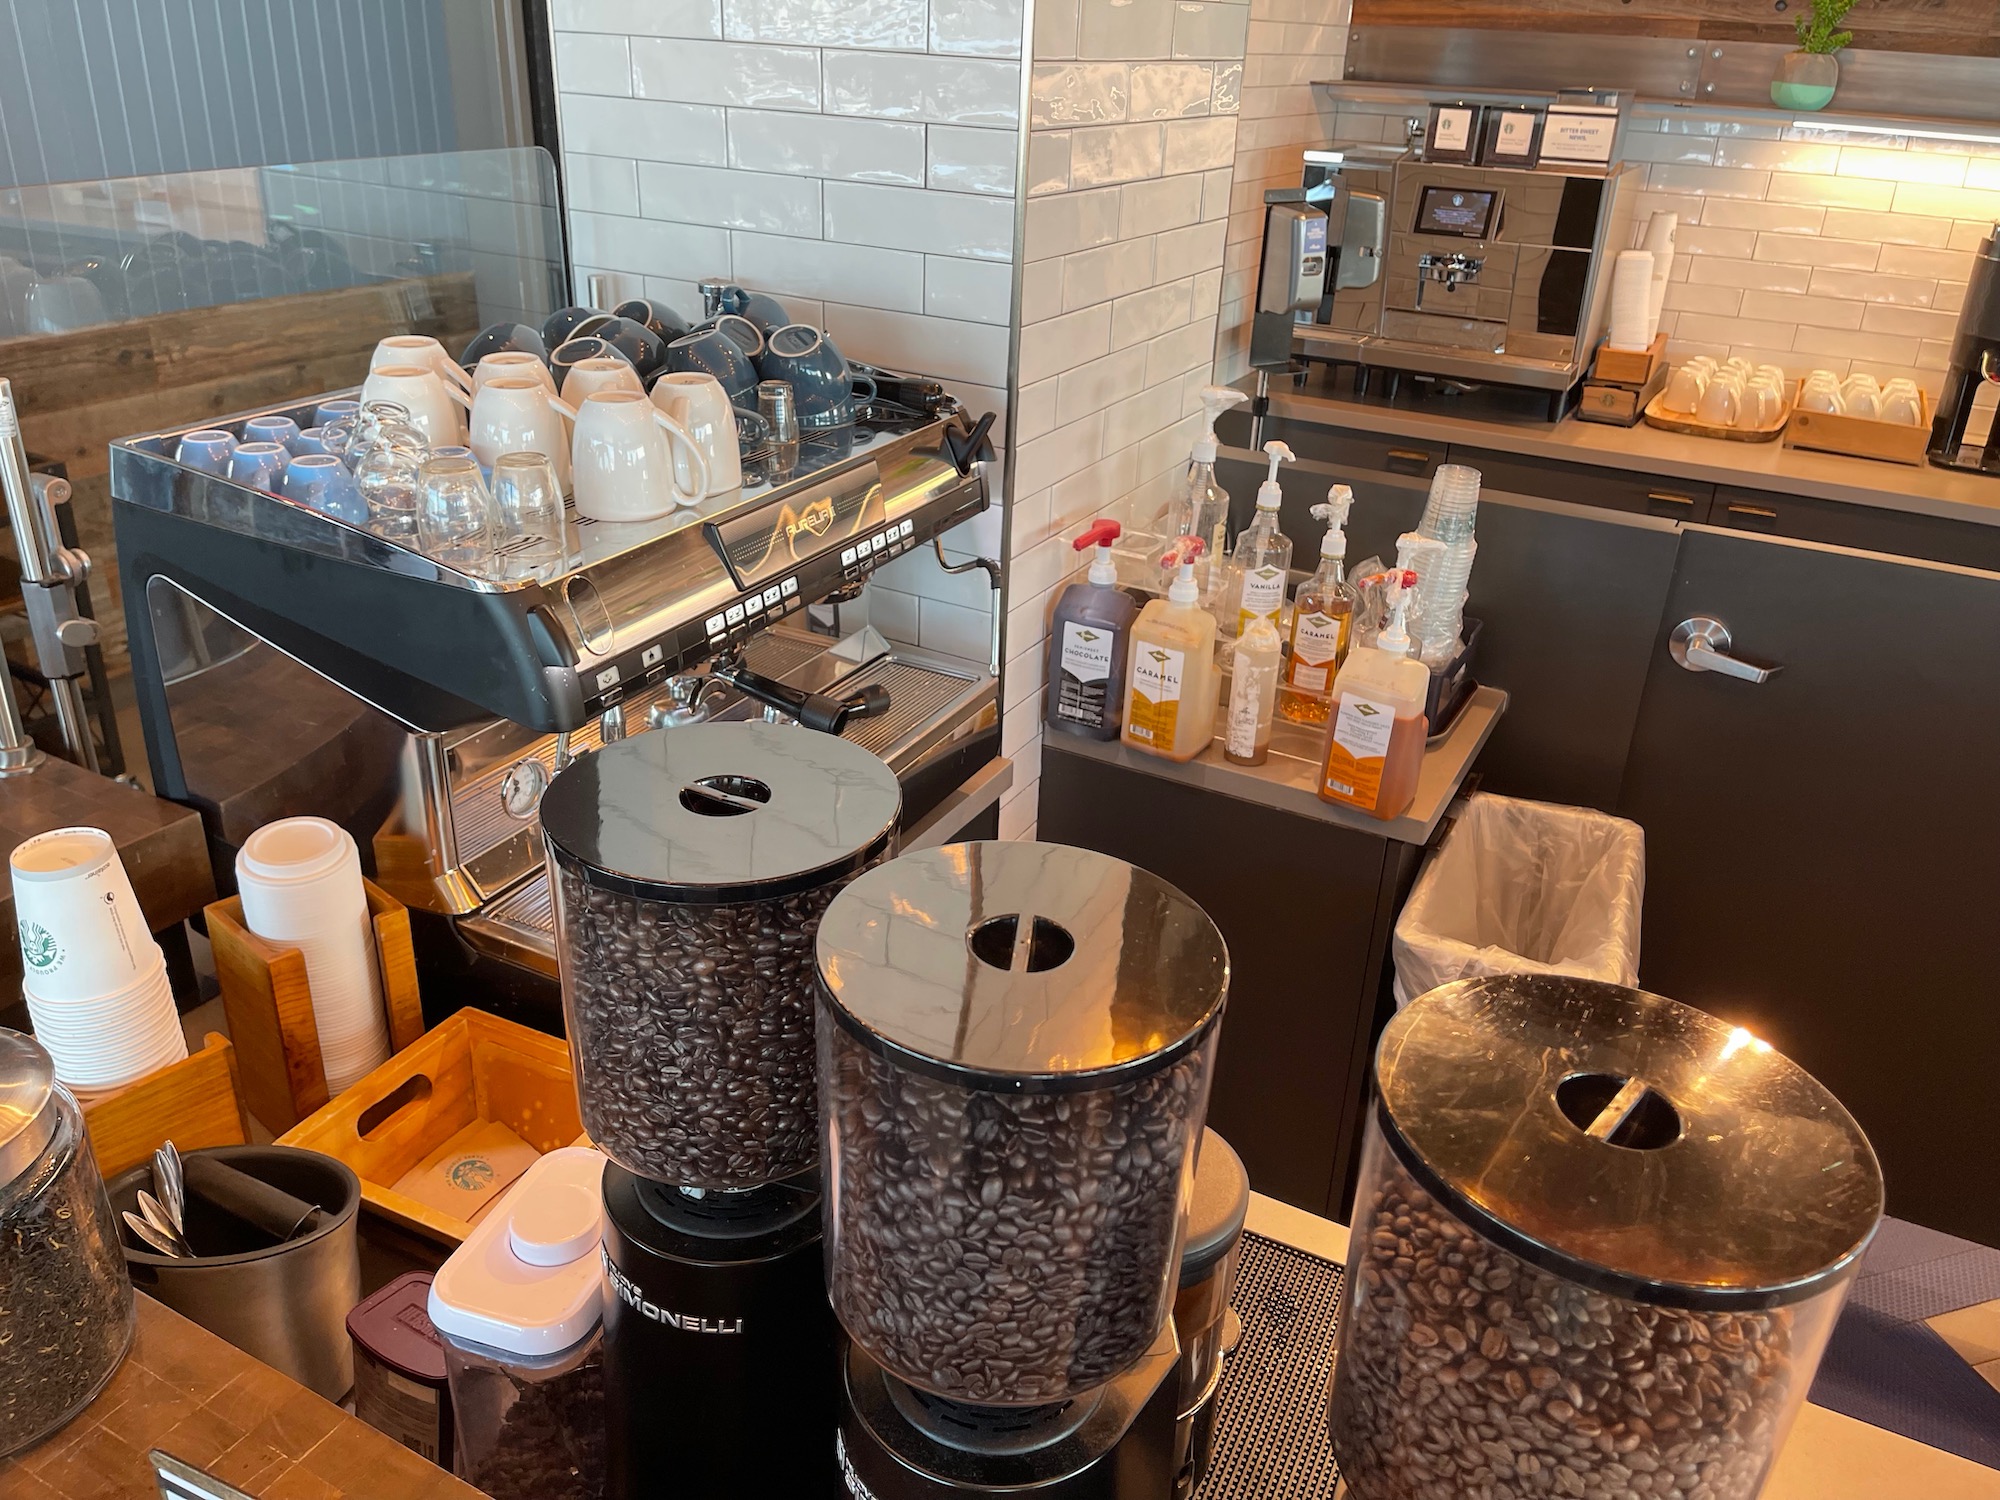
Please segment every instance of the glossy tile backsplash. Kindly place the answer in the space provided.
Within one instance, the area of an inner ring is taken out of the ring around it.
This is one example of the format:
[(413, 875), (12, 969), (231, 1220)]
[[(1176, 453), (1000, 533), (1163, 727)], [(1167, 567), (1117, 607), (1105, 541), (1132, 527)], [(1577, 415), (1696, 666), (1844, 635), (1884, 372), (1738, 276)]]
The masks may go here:
[[(688, 315), (700, 310), (696, 281), (715, 275), (782, 297), (796, 317), (822, 325), (847, 356), (942, 378), (975, 411), (1005, 411), (1013, 280), (1024, 14), (1020, 0), (552, 0), (556, 69), (576, 275), (609, 274), (620, 293), (656, 295)], [(892, 637), (984, 660), (990, 651), (992, 609), (981, 573), (953, 579), (920, 553), (883, 569), (867, 593), (872, 621)], [(953, 560), (999, 550), (998, 511), (946, 543)]]
[(1244, 48), (1254, 24), (1251, 0), (1037, 0), (1030, 77), (1030, 128), (1013, 463), (1003, 749), (1015, 762), (1015, 779), (1002, 810), (1002, 836), (1032, 837), (1038, 803), (1046, 623), (1054, 596), (1086, 563), (1070, 539), (1099, 513), (1152, 515), (1179, 482), (1198, 426), (1198, 391), (1211, 379), (1245, 67)]

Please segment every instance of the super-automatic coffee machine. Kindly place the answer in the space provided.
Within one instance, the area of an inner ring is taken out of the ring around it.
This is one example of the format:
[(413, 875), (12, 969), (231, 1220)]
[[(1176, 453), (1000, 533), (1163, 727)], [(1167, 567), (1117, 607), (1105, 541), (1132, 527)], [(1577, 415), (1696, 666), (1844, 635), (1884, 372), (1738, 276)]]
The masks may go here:
[(966, 843), (903, 856), (854, 879), (829, 906), (816, 938), (822, 1001), (818, 1025), (828, 1291), (846, 1336), (837, 1455), (850, 1500), (931, 1500), (1007, 1494), (1066, 1500), (1167, 1500), (1176, 1486), (1180, 1355), (1172, 1313), (1229, 965), (1214, 923), (1180, 892), (1126, 863), (1085, 850), (1032, 843)]
[[(549, 574), (477, 578), (332, 518), (175, 462), (178, 430), (144, 434), (112, 445), (111, 488), (135, 682), (156, 791), (202, 810), (218, 879), (228, 889), (241, 840), (271, 818), (310, 813), (333, 818), (354, 834), (373, 879), (412, 908), (427, 1003), (449, 1011), (458, 995), (553, 1031), (560, 1014), (552, 908), (536, 817), (539, 795), (562, 764), (645, 728), (773, 714), (839, 733), (885, 761), (903, 782), (905, 837), (942, 818), (991, 815), (1009, 772), (1000, 754), (994, 665), (890, 643), (874, 632), (822, 633), (822, 620), (888, 562), (913, 554), (988, 504), (985, 431), (947, 397), (924, 411), (875, 402), (854, 426), (810, 435), (792, 479), (717, 496), (652, 523), (610, 525), (570, 516), (567, 557)], [(275, 409), (309, 426), (313, 402)], [(236, 427), (251, 413), (201, 425)]]
[[(2000, 421), (1993, 420), (1994, 396), (2000, 393), (2000, 225), (1996, 225), (1975, 256), (1929, 445), (1929, 461), (1939, 466), (2000, 475)], [(1982, 407), (1989, 425), (1983, 444), (1975, 447), (1966, 443), (1982, 395), (1989, 397)]]
[(1612, 263), (1629, 242), (1640, 173), (1625, 167), (1507, 167), (1424, 159), (1416, 148), (1359, 145), (1307, 153), (1301, 189), (1281, 195), (1299, 205), (1272, 204), (1272, 219), (1323, 215), (1324, 265), (1319, 286), (1291, 286), (1300, 256), (1275, 230), (1268, 238), (1260, 279), (1258, 336), (1268, 350), (1285, 333), (1299, 359), (1354, 371), (1357, 394), (1394, 394), (1409, 376), (1462, 388), (1499, 386), (1545, 398), (1551, 420), (1561, 417), (1607, 326)]

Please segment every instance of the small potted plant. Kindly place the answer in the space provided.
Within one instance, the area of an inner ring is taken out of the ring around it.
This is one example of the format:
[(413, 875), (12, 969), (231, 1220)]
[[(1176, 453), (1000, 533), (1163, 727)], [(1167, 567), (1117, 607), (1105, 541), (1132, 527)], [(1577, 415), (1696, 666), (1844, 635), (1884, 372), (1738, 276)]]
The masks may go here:
[(1775, 104), (1787, 109), (1810, 111), (1822, 110), (1832, 100), (1838, 84), (1839, 64), (1836, 54), (1853, 41), (1853, 33), (1840, 27), (1858, 0), (1809, 0), (1810, 10), (1795, 21), (1800, 47), (1782, 58), (1770, 91)]

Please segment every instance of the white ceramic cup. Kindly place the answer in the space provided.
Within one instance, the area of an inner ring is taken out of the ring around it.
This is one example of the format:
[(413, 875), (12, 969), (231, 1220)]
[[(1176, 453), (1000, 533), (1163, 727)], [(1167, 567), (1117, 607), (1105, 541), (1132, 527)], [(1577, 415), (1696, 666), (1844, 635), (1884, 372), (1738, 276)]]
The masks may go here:
[[(599, 391), (578, 404), (572, 455), (574, 496), (578, 515), (609, 522), (645, 521), (664, 516), (677, 507), (698, 503), (708, 491), (708, 465), (702, 449), (679, 423), (655, 406), (643, 392)], [(686, 483), (680, 482), (682, 469), (690, 476)]]
[(1770, 384), (1759, 382), (1746, 387), (1740, 401), (1737, 421), (1740, 428), (1757, 430), (1769, 428), (1783, 415), (1785, 400), (1783, 392)]
[(444, 380), (470, 395), (473, 389), (473, 381), (435, 338), (421, 335), (388, 336), (379, 341), (370, 358), (370, 371), (386, 367), (411, 365), (432, 370)]
[(1743, 387), (1739, 381), (1719, 375), (1709, 381), (1703, 392), (1697, 412), (1699, 420), (1708, 425), (1719, 427), (1732, 427), (1736, 425), (1742, 406)]
[(1685, 361), (1685, 367), (1693, 369), (1699, 372), (1705, 380), (1716, 374), (1719, 368), (1719, 363), (1711, 356), (1699, 355)]
[(465, 415), (471, 404), (469, 395), (428, 367), (413, 365), (390, 365), (371, 370), (361, 388), (361, 402), (381, 400), (397, 403), (408, 411), (412, 422), (424, 433), (433, 448), (461, 444), (465, 438)]
[(1921, 393), (1914, 381), (1898, 379), (1892, 381), (1883, 389), (1880, 399), (1880, 412), (1882, 420), (1905, 425), (1920, 425), (1923, 417), (1923, 406)]
[(552, 395), (557, 393), (556, 381), (545, 362), (531, 352), (508, 350), (487, 355), (480, 360), (473, 373), (472, 380), (474, 394), (486, 383), (497, 378), (523, 378), (539, 381)]
[(700, 372), (669, 372), (656, 379), (650, 396), (654, 404), (685, 429), (708, 461), (707, 493), (713, 495), (741, 488), (742, 476), (735, 413), (726, 392), (716, 379)]
[(1692, 364), (1685, 364), (1675, 369), (1668, 384), (1664, 406), (1667, 411), (1682, 415), (1692, 415), (1697, 412), (1709, 377)]
[(486, 380), (473, 398), (470, 416), (468, 444), (477, 460), (489, 470), (500, 455), (512, 452), (540, 452), (552, 462), (558, 482), (566, 494), (571, 489), (570, 429), (577, 412), (545, 386), (531, 378), (510, 376)]
[(607, 356), (578, 361), (567, 370), (559, 392), (573, 407), (580, 407), (587, 398), (600, 392), (619, 391), (645, 395), (644, 384), (633, 365), (623, 358)]
[(25, 986), (53, 1001), (88, 1001), (129, 988), (161, 961), (160, 949), (150, 933), (113, 840), (102, 829), (75, 827), (54, 830), (28, 839), (13, 849), (10, 864)]
[(1883, 399), (1881, 391), (1872, 384), (1858, 384), (1851, 380), (1843, 390), (1844, 410), (1848, 416), (1870, 420), (1881, 420), (1883, 415)]

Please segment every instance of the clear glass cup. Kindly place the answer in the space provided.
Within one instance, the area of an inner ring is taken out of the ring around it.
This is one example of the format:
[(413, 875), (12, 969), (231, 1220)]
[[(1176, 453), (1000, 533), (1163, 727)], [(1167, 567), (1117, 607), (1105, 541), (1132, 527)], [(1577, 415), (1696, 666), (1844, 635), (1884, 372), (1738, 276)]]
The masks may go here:
[(355, 468), (356, 481), (368, 510), (367, 528), (371, 533), (406, 546), (417, 545), (417, 500), (423, 456), (402, 448), (385, 444), (373, 448), (361, 455)]
[(467, 454), (426, 457), (419, 472), (417, 503), (417, 537), (421, 550), (438, 562), (467, 573), (484, 574), (491, 570), (494, 558), (495, 532), (492, 500), (475, 460)]
[(564, 553), (563, 497), (551, 460), (538, 451), (503, 453), (494, 460), (491, 476), (491, 494), (494, 505), (497, 537), (495, 550), (508, 570), (530, 572), (560, 560)]

